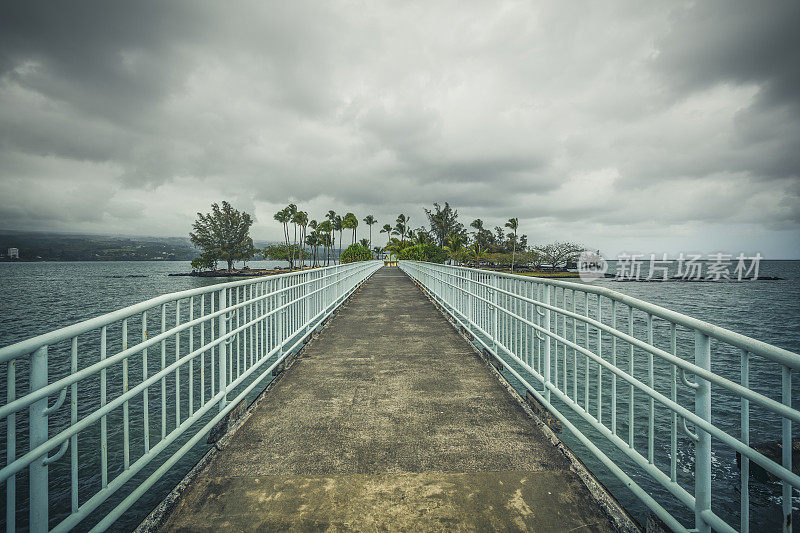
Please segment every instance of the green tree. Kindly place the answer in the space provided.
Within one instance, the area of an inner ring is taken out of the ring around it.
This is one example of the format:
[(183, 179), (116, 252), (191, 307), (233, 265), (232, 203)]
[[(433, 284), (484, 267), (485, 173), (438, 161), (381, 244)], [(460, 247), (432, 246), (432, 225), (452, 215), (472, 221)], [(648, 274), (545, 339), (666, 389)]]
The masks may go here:
[(551, 244), (535, 247), (534, 251), (538, 253), (541, 257), (541, 262), (545, 264), (549, 264), (553, 269), (557, 269), (568, 263), (576, 261), (585, 247), (579, 244), (567, 242), (556, 242)]
[(367, 261), (372, 259), (372, 254), (369, 249), (359, 244), (352, 244), (340, 255), (340, 261), (342, 264), (360, 261)]
[(434, 203), (434, 210), (424, 209), (431, 227), (431, 231), (440, 247), (444, 246), (451, 233), (459, 235), (466, 233), (464, 227), (458, 220), (458, 212), (450, 207), (447, 201), (443, 208), (439, 203)]
[(288, 261), (290, 269), (294, 270), (294, 265), (296, 258), (300, 257), (300, 258), (304, 257), (304, 253), (297, 245), (291, 244), (287, 245), (282, 243), (280, 244), (270, 245), (263, 249), (262, 253), (265, 258), (277, 261)]
[(518, 224), (519, 223), (518, 218), (510, 218), (504, 226), (509, 228), (513, 231), (512, 252), (511, 272), (513, 275), (514, 269), (514, 263), (516, 251), (516, 247)]
[(232, 270), (234, 261), (251, 259), (255, 253), (252, 239), (248, 234), (253, 221), (249, 214), (236, 210), (228, 202), (222, 201), (222, 207), (215, 203), (211, 205), (212, 211), (207, 214), (197, 213), (197, 219), (193, 225), (193, 230), (190, 234), (190, 239), (193, 244), (222, 261), (227, 261), (228, 271)]
[(404, 248), (411, 246), (411, 244), (404, 241), (395, 237), (392, 237), (387, 244), (384, 249), (391, 254), (399, 257), (400, 254)]
[(461, 261), (464, 250), (464, 243), (465, 239), (464, 235), (455, 232), (451, 232), (446, 241), (447, 243), (444, 248), (453, 262), (460, 263)]
[(369, 240), (366, 238), (361, 238), (359, 242), (360, 245), (365, 247), (369, 249), (370, 245)]
[(215, 270), (217, 265), (217, 260), (211, 252), (206, 252), (191, 261), (191, 265), (192, 269), (196, 269), (201, 271), (206, 270)]
[(423, 227), (418, 227), (413, 234), (412, 244), (423, 244), (434, 243), (434, 240), (430, 233)]
[(483, 260), (486, 253), (486, 249), (478, 242), (473, 242), (471, 246), (469, 246), (466, 252), (466, 256), (469, 260), (474, 261), (479, 264)]
[(448, 259), (448, 255), (447, 251), (431, 243), (432, 244), (422, 244), (410, 246), (403, 248), (398, 255), (398, 258), (402, 260), (407, 260), (424, 261), (436, 263), (443, 263)]
[(482, 248), (487, 249), (492, 243), (493, 238), (491, 231), (487, 230), (484, 226), (484, 222), (480, 219), (476, 219), (469, 225), (476, 230), (473, 236), (473, 242), (478, 243)]
[(369, 229), (369, 246), (371, 249), (372, 245), (372, 226), (378, 222), (376, 218), (373, 215), (369, 214), (362, 220), (368, 225)]

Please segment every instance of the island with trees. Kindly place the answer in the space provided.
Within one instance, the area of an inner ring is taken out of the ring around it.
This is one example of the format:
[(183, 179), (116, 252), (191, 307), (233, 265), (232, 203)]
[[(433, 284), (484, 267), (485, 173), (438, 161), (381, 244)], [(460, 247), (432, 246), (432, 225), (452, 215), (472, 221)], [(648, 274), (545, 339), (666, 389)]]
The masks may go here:
[[(292, 203), (275, 214), (273, 219), (281, 225), (284, 240), (258, 249), (249, 234), (253, 218), (224, 201), (220, 204), (212, 204), (210, 213), (198, 213), (189, 239), (201, 253), (192, 261), (192, 276), (257, 276), (387, 257), (467, 266), (524, 275), (551, 277), (574, 277), (578, 274), (570, 270), (585, 247), (572, 242), (553, 242), (548, 244), (530, 245), (526, 234), (520, 233), (519, 219), (513, 216), (503, 225), (488, 230), (481, 219), (472, 220), (468, 230), (459, 219), (458, 211), (447, 203), (434, 203), (431, 209), (424, 209), (428, 224), (412, 228), (410, 216), (400, 213), (392, 223), (385, 223), (378, 232), (387, 238), (383, 246), (373, 245), (372, 227), (379, 222), (374, 215), (368, 214), (361, 219), (350, 211), (342, 215), (332, 210), (315, 219)], [(248, 269), (247, 262), (258, 257), (268, 260), (286, 262), (287, 268), (267, 269)], [(369, 227), (369, 238), (357, 239), (360, 221)], [(237, 262), (243, 263), (243, 268), (234, 268)], [(342, 250), (345, 239), (350, 243)], [(226, 268), (217, 268), (221, 262)]]

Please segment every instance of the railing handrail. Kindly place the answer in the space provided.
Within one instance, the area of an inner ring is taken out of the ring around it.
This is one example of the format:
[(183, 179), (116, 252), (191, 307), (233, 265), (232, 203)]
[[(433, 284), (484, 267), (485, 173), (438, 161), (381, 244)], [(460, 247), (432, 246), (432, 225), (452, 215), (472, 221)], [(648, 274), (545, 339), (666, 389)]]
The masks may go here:
[[(505, 273), (490, 270), (450, 265), (445, 267), (468, 271), (477, 271), (506, 278), (526, 280), (553, 286), (561, 287), (604, 296), (658, 317), (693, 330), (697, 330), (711, 337), (783, 365), (800, 370), (800, 355), (791, 351), (753, 338), (687, 315), (625, 294), (608, 288), (596, 286), (589, 283), (584, 284), (547, 278)], [(422, 263), (435, 267), (443, 265), (419, 261)], [(479, 282), (475, 282), (494, 290), (498, 288)]]
[(272, 280), (312, 272), (325, 272), (331, 269), (341, 268), (347, 264), (321, 267), (273, 275), (255, 276), (250, 279), (225, 282), (192, 289), (168, 293), (122, 308), (91, 318), (33, 337), (0, 348), (0, 363), (6, 362), (12, 359), (31, 354), (42, 346), (49, 345), (66, 340), (86, 332), (103, 327), (163, 304), (203, 294), (216, 292), (224, 288), (232, 288), (262, 282), (266, 279)]
[[(469, 336), (477, 346), (496, 359), (543, 406), (653, 512), (675, 531), (690, 531), (652, 493), (625, 472), (630, 468), (599, 448), (601, 442), (611, 445), (694, 515), (695, 532), (736, 531), (712, 505), (712, 438), (737, 455), (741, 465), (739, 522), (743, 531), (750, 531), (750, 464), (758, 466), (781, 482), (784, 531), (791, 531), (792, 488), (800, 487), (800, 477), (792, 466), (792, 422), (800, 424), (800, 411), (793, 407), (791, 369), (799, 367), (800, 355), (604, 287), (425, 262), (401, 261), (399, 265)], [(751, 404), (765, 409), (771, 422), (776, 414), (780, 423), (780, 459), (750, 445)], [(773, 362), (780, 364), (781, 389), (759, 392), (749, 384), (751, 355), (756, 355), (771, 375), (775, 375)], [(727, 403), (724, 423), (712, 418), (712, 385), (739, 400), (741, 427), (730, 422)], [(731, 348), (739, 349), (740, 382), (712, 369), (712, 354), (720, 350), (729, 355)], [(678, 433), (694, 443), (694, 461), (679, 460), (691, 475), (678, 477)], [(596, 442), (562, 412), (562, 405), (604, 438)], [(687, 338), (676, 333), (691, 333), (694, 362), (685, 360), (677, 345)], [(678, 395), (678, 386), (688, 387), (688, 397), (694, 396), (694, 409), (684, 406)], [(647, 421), (647, 446), (635, 437), (634, 427), (642, 422)], [(669, 335), (654, 336), (654, 319), (668, 323)], [(669, 452), (669, 467), (656, 456), (665, 444)], [(661, 414), (666, 409), (672, 421), (662, 415), (656, 431), (656, 404)], [(654, 362), (666, 363), (671, 371), (656, 370)], [(618, 420), (625, 428), (627, 439), (618, 430)], [(686, 380), (685, 370), (695, 375), (693, 381)], [(647, 362), (636, 356), (637, 352), (647, 354)], [(622, 308), (622, 324), (617, 319)], [(668, 384), (671, 392), (662, 392)], [(551, 397), (563, 403), (551, 403)], [(694, 433), (685, 423), (694, 425)]]
[[(53, 531), (69, 531), (116, 494), (115, 507), (94, 525), (93, 531), (107, 528), (226, 415), (260, 385), (266, 387), (272, 372), (298, 349), (362, 283), (383, 265), (378, 261), (367, 261), (233, 281), (165, 294), (1, 348), (0, 363), (5, 363), (6, 394), (0, 401), (0, 420), (6, 420), (5, 464), (0, 469), (0, 484), (5, 484), (5, 529), (15, 531), (17, 518), (17, 476), (28, 480), (27, 525), (32, 531), (50, 531), (53, 497), (48, 479), (49, 465), (61, 460), (68, 448), (70, 507), (55, 505), (61, 510)], [(161, 454), (169, 455), (152, 474), (135, 486), (127, 485)], [(101, 479), (83, 484), (77, 471), (85, 464), (98, 469)], [(99, 440), (81, 441), (99, 423)], [(111, 417), (122, 415), (121, 427), (109, 428)], [(112, 466), (109, 454), (114, 453), (124, 464)], [(86, 445), (99, 447), (99, 451), (84, 452)], [(166, 319), (168, 307), (174, 314), (174, 322)], [(160, 437), (155, 412), (161, 414)], [(173, 453), (168, 450), (172, 444), (182, 445)], [(19, 362), (25, 362), (19, 374), (16, 369)]]
[[(496, 287), (472, 280), (472, 284), (484, 287), (512, 297), (519, 301), (524, 302), (556, 312), (564, 316), (577, 320), (608, 333), (620, 340), (636, 347), (682, 369), (722, 387), (744, 398), (759, 404), (780, 415), (800, 423), (800, 413), (789, 406), (784, 405), (764, 395), (742, 386), (709, 370), (702, 368), (691, 362), (674, 355), (614, 328), (609, 324), (600, 321), (568, 310)], [(541, 331), (541, 327), (530, 321), (518, 316), (513, 313), (508, 313), (521, 322)], [(570, 343), (566, 339), (555, 334), (547, 333), (550, 337), (564, 343)], [(474, 296), (478, 300), (484, 301), (491, 306), (496, 305), (480, 296)], [(443, 283), (455, 286), (445, 281), (439, 280)]]

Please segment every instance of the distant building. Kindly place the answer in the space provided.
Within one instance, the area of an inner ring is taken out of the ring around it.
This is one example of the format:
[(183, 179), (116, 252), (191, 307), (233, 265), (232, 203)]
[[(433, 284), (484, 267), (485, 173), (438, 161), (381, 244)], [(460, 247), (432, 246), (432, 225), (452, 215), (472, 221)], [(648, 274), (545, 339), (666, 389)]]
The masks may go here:
[(8, 258), (11, 259), (19, 259), (19, 252), (18, 248), (8, 248), (7, 253)]

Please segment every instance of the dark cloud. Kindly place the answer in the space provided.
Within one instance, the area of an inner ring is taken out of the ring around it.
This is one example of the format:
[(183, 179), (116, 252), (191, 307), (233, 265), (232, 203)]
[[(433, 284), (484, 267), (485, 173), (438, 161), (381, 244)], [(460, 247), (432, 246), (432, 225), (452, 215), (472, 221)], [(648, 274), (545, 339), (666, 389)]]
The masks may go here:
[(753, 247), (770, 241), (774, 256), (795, 248), (800, 220), (800, 44), (794, 26), (800, 18), (800, 5), (790, 2), (699, 2), (683, 4), (504, 3), (464, 2), (381, 4), (294, 2), (79, 2), (68, 3), (4, 2), (0, 12), (0, 196), (14, 199), (0, 205), (0, 227), (172, 235), (186, 234), (195, 212), (224, 197), (255, 214), (257, 238), (278, 238), (271, 213), (292, 200), (319, 219), (328, 209), (374, 214), (385, 223), (401, 211), (411, 214), (413, 226), (425, 222), (421, 206), (449, 200), (466, 220), (479, 217), (491, 226), (517, 215), (532, 240), (573, 239), (616, 250), (633, 248), (645, 238), (653, 249), (684, 239), (691, 248)]
[(720, 86), (751, 86), (754, 93), (750, 103), (738, 111), (732, 124), (731, 153), (726, 163), (718, 162), (720, 169), (751, 172), (757, 177), (800, 177), (800, 153), (797, 148), (800, 137), (800, 32), (796, 31), (800, 17), (800, 2), (777, 2), (757, 3), (744, 1), (728, 2), (714, 1), (692, 3), (686, 9), (676, 10), (670, 22), (670, 29), (658, 42), (658, 55), (654, 62), (666, 81), (680, 98)]
[(760, 105), (787, 104), (797, 107), (800, 90), (800, 34), (797, 30), (797, 23), (800, 18), (800, 5), (796, 2), (775, 2), (757, 3), (741, 0), (732, 2), (713, 0), (691, 3), (684, 9), (676, 10), (670, 19), (670, 30), (657, 41), (658, 52), (657, 63), (671, 82), (684, 90), (696, 90), (710, 87), (719, 83), (756, 84), (760, 89), (758, 97)]

